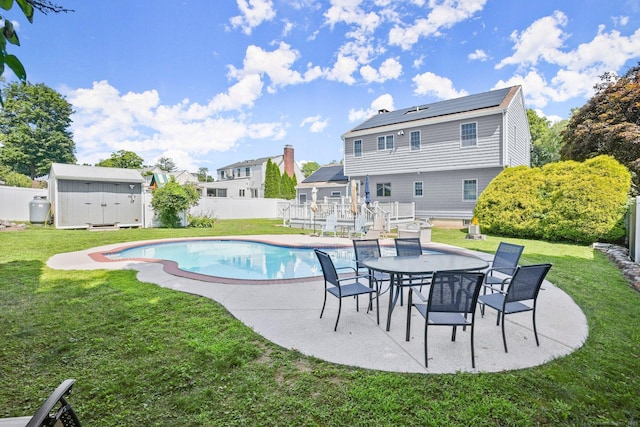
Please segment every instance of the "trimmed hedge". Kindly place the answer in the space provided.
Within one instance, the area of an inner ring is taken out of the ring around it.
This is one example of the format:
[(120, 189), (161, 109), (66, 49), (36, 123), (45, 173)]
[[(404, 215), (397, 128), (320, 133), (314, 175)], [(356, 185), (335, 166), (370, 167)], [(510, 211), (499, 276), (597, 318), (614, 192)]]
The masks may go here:
[(554, 162), (539, 168), (519, 167), (507, 168), (493, 180), (480, 196), (474, 212), (483, 232), (514, 237), (585, 243), (600, 241), (616, 242), (625, 236), (624, 220), (631, 183), (631, 176), (627, 168), (611, 157), (602, 155), (581, 163), (573, 161)]

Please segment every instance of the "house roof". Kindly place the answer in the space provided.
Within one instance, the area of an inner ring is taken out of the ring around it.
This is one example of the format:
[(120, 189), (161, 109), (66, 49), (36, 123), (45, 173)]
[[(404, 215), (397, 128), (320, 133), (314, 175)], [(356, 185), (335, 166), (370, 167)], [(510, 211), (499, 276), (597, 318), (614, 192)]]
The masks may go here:
[(274, 156), (259, 158), (257, 159), (240, 161), (223, 167), (217, 169), (218, 171), (222, 170), (239, 168), (255, 166), (265, 164), (269, 159), (273, 160), (283, 156), (282, 154)]
[(144, 183), (145, 180), (137, 169), (116, 168), (89, 166), (81, 165), (52, 163), (50, 171), (50, 177), (54, 177), (58, 179), (85, 180), (95, 181), (116, 182), (135, 182)]
[(348, 181), (350, 179), (344, 175), (344, 170), (343, 165), (339, 164), (337, 165), (333, 165), (323, 166), (318, 169), (314, 172), (308, 177), (301, 182), (305, 184), (309, 183), (328, 182), (344, 181)]
[(509, 95), (512, 90), (517, 90), (519, 86), (510, 87), (467, 96), (428, 104), (419, 105), (388, 112), (382, 112), (370, 118), (351, 130), (350, 132), (390, 125), (453, 114), (485, 109), (499, 106), (504, 102), (511, 98)]

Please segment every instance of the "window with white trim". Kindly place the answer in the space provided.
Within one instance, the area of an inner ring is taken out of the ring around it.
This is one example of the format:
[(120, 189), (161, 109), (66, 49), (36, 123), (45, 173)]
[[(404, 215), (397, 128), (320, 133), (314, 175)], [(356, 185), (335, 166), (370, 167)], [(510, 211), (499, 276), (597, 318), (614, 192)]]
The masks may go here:
[(362, 155), (362, 140), (354, 140), (353, 144), (354, 153), (354, 157), (361, 157)]
[(392, 150), (394, 147), (394, 139), (393, 135), (389, 135), (385, 136), (379, 136), (378, 139), (378, 149), (379, 151), (388, 150)]
[(423, 195), (423, 182), (421, 181), (415, 181), (414, 184), (413, 189), (414, 197), (422, 197)]
[(391, 183), (377, 183), (376, 186), (376, 193), (377, 197), (390, 197), (391, 195)]
[(461, 146), (466, 147), (477, 146), (477, 125), (476, 121), (471, 123), (465, 123), (461, 124)]
[(468, 180), (463, 180), (463, 201), (473, 202), (477, 201), (477, 179), (470, 179)]
[(421, 132), (419, 131), (412, 131), (410, 134), (410, 146), (412, 151), (419, 150), (420, 150), (421, 146)]

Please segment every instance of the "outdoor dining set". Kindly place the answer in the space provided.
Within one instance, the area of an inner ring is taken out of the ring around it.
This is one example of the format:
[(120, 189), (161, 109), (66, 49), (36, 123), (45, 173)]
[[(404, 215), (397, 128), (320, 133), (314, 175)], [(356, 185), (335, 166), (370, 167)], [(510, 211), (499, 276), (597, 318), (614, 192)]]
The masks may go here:
[(536, 323), (536, 311), (537, 297), (551, 264), (519, 265), (524, 246), (501, 242), (492, 261), (488, 262), (472, 255), (458, 253), (434, 251), (424, 252), (419, 238), (395, 238), (394, 242), (396, 254), (392, 256), (382, 256), (379, 239), (353, 239), (355, 267), (336, 267), (328, 254), (322, 250), (314, 249), (323, 273), (325, 287), (324, 300), (320, 316), (323, 316), (329, 294), (338, 299), (338, 312), (334, 328), (337, 332), (343, 298), (354, 297), (359, 310), (358, 296), (367, 296), (369, 300), (367, 313), (376, 305), (377, 324), (380, 324), (379, 304), (382, 294), (388, 293), (388, 307), (385, 331), (390, 331), (393, 311), (399, 300), (402, 306), (407, 293), (406, 341), (410, 340), (412, 310), (416, 310), (424, 320), (424, 342), (425, 366), (428, 366), (428, 328), (435, 326), (452, 326), (451, 340), (455, 342), (457, 327), (470, 328), (470, 335), (472, 367), (475, 368), (474, 345), (475, 314), (479, 306), (480, 315), (484, 316), (486, 307), (497, 311), (497, 325), (501, 325), (504, 350), (508, 352), (505, 325), (505, 315), (531, 311), (536, 344), (539, 345)]

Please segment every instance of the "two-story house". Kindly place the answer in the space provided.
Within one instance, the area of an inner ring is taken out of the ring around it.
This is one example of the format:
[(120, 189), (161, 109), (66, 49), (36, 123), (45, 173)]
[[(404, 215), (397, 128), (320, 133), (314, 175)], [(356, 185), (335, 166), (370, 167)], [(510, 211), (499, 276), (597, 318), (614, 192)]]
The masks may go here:
[(521, 85), (468, 96), (391, 111), (384, 110), (344, 134), (344, 175), (362, 182), (369, 176), (371, 201), (415, 202), (416, 217), (442, 222), (450, 221), (454, 224), (470, 220), (479, 195), (493, 179), (507, 166), (530, 165), (531, 137)]
[(266, 166), (269, 159), (279, 167), (281, 174), (286, 173), (293, 178), (294, 174), (298, 183), (304, 179), (304, 175), (294, 158), (294, 148), (290, 145), (285, 145), (283, 154), (274, 156), (250, 160), (243, 160), (217, 169), (216, 176), (216, 181), (205, 183), (198, 183), (203, 190), (203, 197), (248, 198), (264, 198), (264, 186), (266, 170)]

